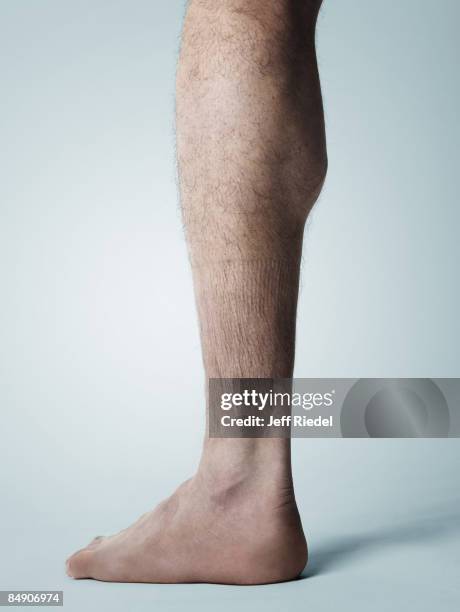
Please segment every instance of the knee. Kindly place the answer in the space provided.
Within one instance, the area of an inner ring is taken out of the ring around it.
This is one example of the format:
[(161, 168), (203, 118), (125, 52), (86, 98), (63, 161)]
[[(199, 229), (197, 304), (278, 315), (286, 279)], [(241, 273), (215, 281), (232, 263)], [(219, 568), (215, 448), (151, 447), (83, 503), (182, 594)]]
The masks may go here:
[(203, 57), (208, 63), (214, 59), (217, 63), (219, 56), (225, 56), (226, 62), (241, 63), (264, 70), (281, 64), (294, 65), (297, 58), (301, 60), (306, 50), (314, 46), (314, 35), (317, 17), (322, 0), (218, 0), (191, 0), (184, 29), (193, 48), (196, 61)]
[(216, 13), (222, 13), (229, 11), (237, 13), (269, 18), (272, 16), (293, 16), (302, 17), (307, 19), (316, 18), (323, 0), (218, 0), (190, 0), (190, 4), (200, 6), (204, 9)]

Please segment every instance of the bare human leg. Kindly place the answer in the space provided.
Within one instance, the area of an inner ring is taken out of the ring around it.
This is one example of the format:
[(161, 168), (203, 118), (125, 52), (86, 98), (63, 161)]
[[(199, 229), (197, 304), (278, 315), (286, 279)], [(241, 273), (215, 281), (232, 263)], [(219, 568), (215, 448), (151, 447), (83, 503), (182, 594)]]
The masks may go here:
[[(177, 80), (177, 141), (182, 205), (199, 315), (206, 378), (290, 378), (293, 371), (299, 269), (305, 221), (322, 188), (327, 166), (322, 106), (314, 43), (316, 19), (322, 0), (191, 0), (185, 21)], [(112, 537), (98, 538), (68, 559), (67, 570), (72, 577), (116, 581), (173, 583), (180, 582), (209, 582), (239, 584), (259, 584), (295, 579), (307, 562), (307, 547), (295, 500), (291, 472), (289, 439), (206, 439), (197, 475), (182, 485), (172, 496), (127, 529)]]

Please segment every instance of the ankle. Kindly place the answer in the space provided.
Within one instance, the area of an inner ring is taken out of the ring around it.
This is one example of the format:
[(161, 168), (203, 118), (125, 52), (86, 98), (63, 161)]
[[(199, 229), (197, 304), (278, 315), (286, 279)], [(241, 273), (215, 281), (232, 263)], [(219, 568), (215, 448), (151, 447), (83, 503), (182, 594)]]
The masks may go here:
[(281, 491), (293, 491), (290, 457), (290, 441), (283, 439), (206, 439), (198, 472), (198, 477), (208, 490), (219, 496), (225, 496), (230, 492), (245, 492), (262, 491), (264, 495), (276, 495)]

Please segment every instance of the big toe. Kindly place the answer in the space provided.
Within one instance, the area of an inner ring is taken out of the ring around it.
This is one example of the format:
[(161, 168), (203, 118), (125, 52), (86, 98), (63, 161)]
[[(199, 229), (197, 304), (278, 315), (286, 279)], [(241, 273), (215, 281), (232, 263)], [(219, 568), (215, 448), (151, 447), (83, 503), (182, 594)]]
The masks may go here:
[(69, 576), (75, 579), (92, 578), (93, 553), (91, 549), (86, 548), (79, 551), (72, 555), (66, 562), (66, 571)]
[(95, 548), (106, 539), (106, 536), (97, 536), (88, 544), (87, 549), (93, 549)]

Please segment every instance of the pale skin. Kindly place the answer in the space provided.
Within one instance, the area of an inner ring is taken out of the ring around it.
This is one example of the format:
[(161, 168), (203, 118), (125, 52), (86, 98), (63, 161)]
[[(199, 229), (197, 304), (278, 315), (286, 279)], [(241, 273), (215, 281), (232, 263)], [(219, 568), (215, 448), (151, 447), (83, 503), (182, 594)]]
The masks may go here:
[[(177, 77), (177, 143), (181, 201), (194, 282), (206, 378), (291, 378), (293, 373), (297, 295), (303, 232), (306, 219), (320, 192), (326, 173), (326, 152), (322, 106), (314, 43), (315, 27), (321, 0), (190, 0), (185, 21)], [(107, 581), (165, 583), (204, 582), (248, 585), (278, 582), (296, 578), (307, 564), (307, 546), (295, 499), (291, 472), (290, 441), (285, 439), (206, 439), (196, 475), (179, 487), (173, 495), (120, 534), (97, 538), (67, 560), (67, 573), (74, 578), (91, 578)]]

